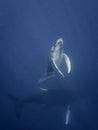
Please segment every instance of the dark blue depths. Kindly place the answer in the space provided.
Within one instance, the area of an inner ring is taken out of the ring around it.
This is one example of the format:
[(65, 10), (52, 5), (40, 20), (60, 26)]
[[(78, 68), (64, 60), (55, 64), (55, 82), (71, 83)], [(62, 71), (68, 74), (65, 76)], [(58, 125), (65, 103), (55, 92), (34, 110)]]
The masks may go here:
[[(98, 100), (97, 96), (98, 92), (97, 84), (98, 78), (97, 74), (98, 72), (98, 32), (98, 4), (97, 0), (45, 0), (1, 0), (0, 3), (0, 130), (55, 130), (53, 129), (60, 130), (97, 130), (98, 128), (97, 121), (98, 123), (98, 106), (97, 104)], [(65, 108), (53, 107), (47, 107), (36, 104), (29, 104), (24, 108), (20, 119), (16, 120), (14, 109), (14, 104), (6, 97), (9, 93), (21, 99), (30, 96), (39, 92), (39, 87), (59, 89), (64, 88), (83, 92), (81, 97), (80, 95), (75, 102), (72, 107), (71, 115), (69, 124), (67, 127), (64, 123), (65, 112)], [(66, 75), (65, 79), (62, 79), (59, 77), (49, 80), (39, 85), (37, 82), (43, 73), (46, 66), (48, 54), (50, 49), (53, 42), (60, 37), (62, 37), (64, 41), (64, 48), (71, 60), (72, 66), (72, 70), (70, 75)]]

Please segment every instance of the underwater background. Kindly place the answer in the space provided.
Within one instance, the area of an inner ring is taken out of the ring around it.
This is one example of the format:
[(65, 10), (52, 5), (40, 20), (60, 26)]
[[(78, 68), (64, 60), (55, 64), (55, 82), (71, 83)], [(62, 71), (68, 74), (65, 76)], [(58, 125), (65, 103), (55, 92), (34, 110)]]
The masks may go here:
[[(98, 0), (0, 0), (0, 130), (98, 130), (98, 90)], [(51, 89), (56, 89), (69, 88), (75, 90), (82, 91), (83, 95), (77, 99), (72, 109), (70, 120), (67, 126), (64, 123), (64, 118), (65, 112), (64, 108), (52, 107), (45, 107), (40, 105), (36, 105), (32, 103), (27, 105), (24, 109), (19, 120), (16, 119), (14, 108), (14, 103), (8, 99), (8, 94), (11, 94), (20, 99), (30, 96), (39, 92), (40, 87)], [(38, 81), (43, 74), (47, 64), (47, 60), (49, 53), (51, 47), (56, 40), (61, 37), (62, 37), (64, 41), (64, 49), (70, 58), (72, 67), (71, 73), (66, 75), (64, 79), (58, 76), (56, 78), (50, 79), (45, 82), (41, 84), (38, 84)]]

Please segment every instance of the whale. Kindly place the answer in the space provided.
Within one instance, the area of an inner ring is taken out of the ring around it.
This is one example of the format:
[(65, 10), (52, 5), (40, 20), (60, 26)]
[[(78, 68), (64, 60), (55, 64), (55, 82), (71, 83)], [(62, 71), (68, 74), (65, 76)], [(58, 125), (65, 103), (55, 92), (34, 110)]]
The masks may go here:
[(70, 59), (66, 53), (65, 53), (63, 45), (64, 44), (63, 39), (64, 38), (58, 38), (60, 39), (56, 39), (58, 40), (52, 45), (48, 58), (47, 66), (45, 70), (44, 76), (41, 78), (40, 78), (38, 82), (40, 83), (46, 80), (47, 79), (51, 78), (52, 77), (56, 76), (57, 72), (63, 79), (65, 77), (64, 73), (61, 71), (60, 66), (62, 66), (62, 64), (64, 64), (67, 70), (68, 75), (71, 71), (71, 63)]
[(64, 113), (66, 113), (64, 117), (64, 124), (68, 125), (69, 123), (70, 116), (71, 112), (71, 107), (77, 98), (78, 97), (76, 93), (68, 90), (62, 89), (46, 89), (40, 88), (40, 92), (36, 94), (34, 94), (31, 96), (27, 97), (23, 99), (20, 99), (10, 94), (8, 94), (7, 98), (8, 96), (8, 100), (9, 99), (14, 103), (15, 107), (14, 106), (15, 110), (16, 118), (19, 119), (20, 119), (23, 108), (28, 104), (38, 104), (43, 106), (41, 107), (45, 106), (43, 107), (48, 107), (48, 109), (51, 107), (61, 108), (63, 107), (65, 111)]

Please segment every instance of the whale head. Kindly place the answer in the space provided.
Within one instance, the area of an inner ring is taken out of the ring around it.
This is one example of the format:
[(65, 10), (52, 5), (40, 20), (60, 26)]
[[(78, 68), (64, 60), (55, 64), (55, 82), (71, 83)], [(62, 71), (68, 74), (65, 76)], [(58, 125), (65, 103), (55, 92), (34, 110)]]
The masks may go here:
[(50, 52), (51, 55), (50, 56), (57, 62), (59, 62), (60, 61), (63, 50), (63, 39), (61, 38), (60, 37), (52, 47), (51, 50), (51, 54)]
[(61, 50), (63, 46), (63, 40), (64, 39), (60, 38), (56, 41), (55, 48), (57, 50)]

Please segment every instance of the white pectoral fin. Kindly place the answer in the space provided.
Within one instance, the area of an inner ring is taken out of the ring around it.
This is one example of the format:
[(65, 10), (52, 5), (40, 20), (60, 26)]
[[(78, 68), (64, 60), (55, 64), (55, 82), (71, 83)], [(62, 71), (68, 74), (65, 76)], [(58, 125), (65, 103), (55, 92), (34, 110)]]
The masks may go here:
[(64, 53), (63, 55), (65, 60), (66, 66), (67, 64), (68, 73), (72, 72), (71, 71), (71, 63), (69, 57)]
[(62, 77), (64, 77), (64, 75), (60, 70), (56, 64), (53, 58), (52, 61), (55, 67), (59, 74), (61, 74)]
[(69, 122), (70, 112), (71, 114), (70, 106), (69, 104), (67, 107), (66, 117), (65, 122), (65, 123), (67, 126)]

